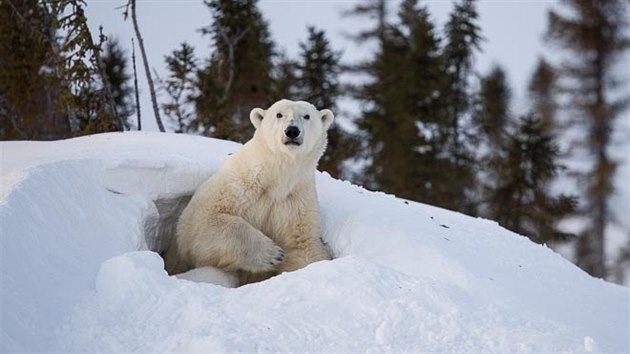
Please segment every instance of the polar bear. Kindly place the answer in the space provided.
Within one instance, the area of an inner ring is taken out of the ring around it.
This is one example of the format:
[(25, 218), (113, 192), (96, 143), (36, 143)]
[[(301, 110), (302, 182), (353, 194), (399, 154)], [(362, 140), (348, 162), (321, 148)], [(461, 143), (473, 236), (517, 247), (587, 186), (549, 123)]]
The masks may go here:
[[(263, 280), (282, 272), (297, 270), (313, 262), (330, 259), (320, 235), (320, 220), (315, 182), (315, 172), (317, 164), (327, 145), (327, 131), (335, 117), (329, 109), (317, 110), (311, 103), (300, 101), (280, 100), (266, 110), (255, 108), (250, 112), (250, 119), (256, 130), (252, 139), (245, 144), (226, 160), (219, 170), (197, 190), (179, 218), (174, 239), (164, 256), (166, 269), (171, 274), (182, 273), (194, 268), (213, 267), (237, 277), (239, 285)], [(200, 278), (189, 272), (189, 279)]]

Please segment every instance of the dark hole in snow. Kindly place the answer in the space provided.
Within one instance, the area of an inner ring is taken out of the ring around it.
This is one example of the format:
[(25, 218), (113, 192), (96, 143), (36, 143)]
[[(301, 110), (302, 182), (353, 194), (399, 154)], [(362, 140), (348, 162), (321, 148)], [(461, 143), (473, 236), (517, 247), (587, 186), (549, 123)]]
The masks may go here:
[(440, 226), (447, 229), (450, 229), (450, 227), (444, 224), (441, 224)]
[(162, 254), (167, 250), (175, 234), (176, 226), (180, 215), (191, 199), (193, 195), (184, 195), (178, 197), (158, 199), (154, 201), (155, 208), (153, 213), (146, 217), (144, 221), (144, 234), (147, 245), (152, 251)]

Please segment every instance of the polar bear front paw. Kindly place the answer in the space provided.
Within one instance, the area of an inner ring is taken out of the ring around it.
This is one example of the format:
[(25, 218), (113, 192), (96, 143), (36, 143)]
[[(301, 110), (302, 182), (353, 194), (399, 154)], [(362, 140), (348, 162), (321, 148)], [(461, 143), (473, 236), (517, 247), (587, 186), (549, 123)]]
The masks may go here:
[(283, 249), (275, 244), (273, 241), (269, 240), (268, 244), (266, 244), (258, 249), (256, 253), (256, 257), (250, 260), (249, 264), (245, 267), (247, 271), (256, 273), (263, 272), (267, 272), (275, 270), (283, 262), (285, 257), (285, 253)]
[(275, 267), (277, 265), (283, 262), (285, 255), (285, 253), (283, 249), (278, 246), (276, 246), (274, 252), (272, 252), (272, 255), (273, 259), (268, 263), (271, 265)]

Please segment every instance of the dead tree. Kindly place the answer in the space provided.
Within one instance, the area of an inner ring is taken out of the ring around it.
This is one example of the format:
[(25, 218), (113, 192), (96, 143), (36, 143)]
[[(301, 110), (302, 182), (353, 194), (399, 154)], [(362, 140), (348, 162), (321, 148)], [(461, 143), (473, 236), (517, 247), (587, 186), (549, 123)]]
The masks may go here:
[(129, 0), (124, 13), (125, 20), (128, 16), (128, 9), (131, 5), (131, 15), (135, 33), (138, 43), (143, 61), (151, 98), (154, 112), (156, 120), (158, 127), (161, 132), (166, 132), (160, 116), (153, 80), (150, 71), (147, 57), (146, 52), (143, 41), (140, 31), (137, 19), (136, 8), (136, 0)]

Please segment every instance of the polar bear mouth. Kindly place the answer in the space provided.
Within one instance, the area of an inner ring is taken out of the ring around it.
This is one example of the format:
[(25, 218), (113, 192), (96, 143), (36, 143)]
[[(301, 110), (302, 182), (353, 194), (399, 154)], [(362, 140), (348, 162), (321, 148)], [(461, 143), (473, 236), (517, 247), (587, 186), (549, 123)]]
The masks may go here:
[(296, 146), (300, 146), (302, 143), (303, 142), (299, 139), (285, 139), (284, 143), (285, 145)]

